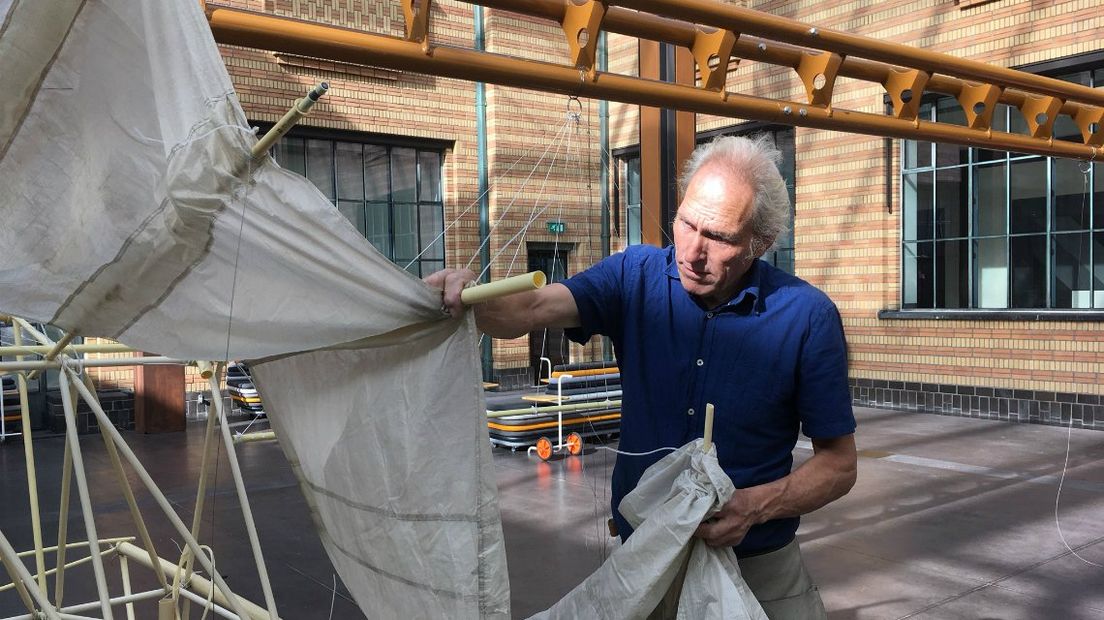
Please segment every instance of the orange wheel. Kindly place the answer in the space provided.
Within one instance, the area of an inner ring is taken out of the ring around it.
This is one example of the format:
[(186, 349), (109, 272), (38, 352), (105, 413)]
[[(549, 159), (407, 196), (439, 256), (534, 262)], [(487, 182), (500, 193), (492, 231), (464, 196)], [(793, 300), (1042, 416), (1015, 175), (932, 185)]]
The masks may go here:
[(565, 439), (565, 443), (568, 449), (569, 454), (573, 455), (577, 455), (581, 454), (583, 447), (583, 439), (578, 433), (572, 432)]
[(537, 454), (542, 461), (548, 461), (552, 455), (553, 451), (553, 444), (547, 437), (540, 437), (536, 443), (536, 450)]

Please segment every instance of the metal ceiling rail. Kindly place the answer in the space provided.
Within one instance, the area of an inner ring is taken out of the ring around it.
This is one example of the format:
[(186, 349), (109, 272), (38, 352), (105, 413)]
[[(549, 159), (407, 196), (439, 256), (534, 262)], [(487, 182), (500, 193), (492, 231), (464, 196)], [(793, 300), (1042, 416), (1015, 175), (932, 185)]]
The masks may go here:
[[(763, 41), (745, 41), (741, 48), (734, 32), (700, 27), (612, 7), (594, 0), (561, 0), (562, 12), (543, 0), (488, 0), (484, 6), (498, 6), (560, 21), (568, 42), (571, 64), (555, 64), (432, 44), (429, 37), (431, 0), (402, 0), (407, 26), (405, 39), (208, 4), (205, 10), (217, 42), (467, 80), (644, 105), (870, 135), (936, 141), (994, 149), (1090, 160), (1104, 156), (1099, 147), (1104, 140), (1099, 124), (1104, 110), (1094, 105), (1067, 104), (1056, 96), (1009, 92), (1003, 84), (1019, 87), (1039, 81), (1057, 82), (1004, 69), (997, 71), (1019, 74), (1016, 80), (997, 85), (942, 78), (935, 83), (956, 95), (965, 111), (969, 127), (915, 119), (921, 93), (933, 80), (924, 69), (888, 67), (880, 62), (904, 58), (910, 48), (844, 35), (849, 50), (856, 47), (855, 39), (896, 50), (892, 55), (882, 52), (878, 62), (847, 58), (834, 51), (811, 52)], [(594, 70), (594, 53), (602, 27), (679, 40), (692, 51), (702, 76), (701, 86), (685, 86)], [(724, 82), (735, 50), (746, 50), (749, 42), (764, 57), (754, 59), (795, 67), (806, 86), (809, 102), (774, 100), (725, 91)], [(891, 116), (832, 108), (831, 95), (835, 79), (840, 74), (882, 82), (895, 105)], [(1018, 100), (1032, 136), (991, 131), (989, 127), (996, 101), (1005, 100), (1015, 104)], [(1059, 109), (1072, 111), (1087, 144), (1053, 139), (1049, 135)], [(680, 12), (685, 5), (664, 0), (624, 0), (626, 4)], [(693, 1), (697, 17), (734, 21), (734, 16), (708, 14), (698, 5), (727, 9), (732, 7)], [(793, 33), (773, 23), (781, 18), (765, 16), (771, 27), (758, 29), (772, 36), (780, 33), (793, 40)], [(835, 36), (825, 37), (834, 46)], [(1085, 89), (1104, 99), (1104, 94)]]

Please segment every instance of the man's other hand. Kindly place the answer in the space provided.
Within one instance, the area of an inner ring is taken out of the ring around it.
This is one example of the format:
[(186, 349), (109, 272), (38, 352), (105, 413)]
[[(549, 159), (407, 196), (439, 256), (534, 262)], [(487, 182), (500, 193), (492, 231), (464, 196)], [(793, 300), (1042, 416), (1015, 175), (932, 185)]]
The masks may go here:
[(442, 309), (446, 311), (454, 318), (460, 317), (463, 313), (465, 308), (461, 300), (461, 292), (469, 283), (474, 281), (477, 277), (475, 273), (469, 269), (446, 269), (433, 273), (422, 280), (427, 284), (442, 291)]
[(704, 540), (709, 546), (716, 547), (735, 546), (741, 542), (750, 528), (759, 522), (758, 513), (752, 500), (753, 491), (749, 489), (737, 489), (732, 496), (713, 517), (702, 523), (695, 532), (695, 536)]

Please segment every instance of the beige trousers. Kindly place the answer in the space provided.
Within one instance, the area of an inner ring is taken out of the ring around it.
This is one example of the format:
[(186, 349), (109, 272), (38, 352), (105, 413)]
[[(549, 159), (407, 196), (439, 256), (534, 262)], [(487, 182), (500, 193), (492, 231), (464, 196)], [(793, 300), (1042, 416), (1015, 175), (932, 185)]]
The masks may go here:
[(739, 559), (738, 563), (743, 577), (770, 620), (825, 620), (827, 615), (818, 590), (810, 578), (803, 562), (796, 539), (781, 549), (760, 555)]

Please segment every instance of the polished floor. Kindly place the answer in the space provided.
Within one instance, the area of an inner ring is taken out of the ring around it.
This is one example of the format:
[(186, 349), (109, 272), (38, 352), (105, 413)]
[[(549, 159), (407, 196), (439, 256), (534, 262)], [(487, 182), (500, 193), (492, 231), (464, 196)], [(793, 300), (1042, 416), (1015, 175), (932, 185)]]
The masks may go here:
[[(1090, 431), (858, 408), (859, 482), (847, 497), (805, 518), (799, 535), (810, 570), (819, 584), (832, 620), (872, 619), (1015, 620), (1104, 618), (1104, 434)], [(521, 618), (548, 606), (591, 572), (614, 547), (605, 527), (612, 453), (591, 445), (583, 455), (544, 462), (520, 452), (495, 449), (503, 526), (507, 542), (514, 617)], [(292, 475), (276, 443), (243, 443), (238, 449), (281, 615), (290, 619), (361, 618), (326, 559)], [(235, 590), (259, 603), (262, 599), (229, 477), (224, 454), (210, 482), (217, 491), (204, 512), (204, 527), (221, 571)], [(200, 459), (201, 427), (195, 424), (185, 433), (155, 436), (127, 433), (127, 439), (187, 522), (191, 518)], [(0, 528), (18, 550), (32, 548), (22, 444), (11, 440), (0, 446)], [(90, 435), (81, 439), (97, 525), (101, 537), (134, 534), (127, 508), (111, 476), (102, 441)], [(46, 540), (56, 538), (62, 447), (59, 437), (35, 440)], [(139, 503), (153, 526), (152, 534), (163, 556), (173, 556), (178, 541), (157, 514), (152, 499), (142, 494)], [(93, 592), (88, 565), (74, 570), (66, 580), (66, 603), (89, 599)], [(17, 595), (0, 590), (0, 619), (23, 612)], [(83, 537), (83, 521), (76, 510), (69, 522), (70, 539)], [(794, 453), (799, 462), (811, 454), (809, 444), (800, 443)], [(108, 563), (109, 580), (119, 582), (117, 563)], [(145, 574), (133, 586), (154, 585)], [(1061, 485), (1057, 523), (1054, 505)]]

